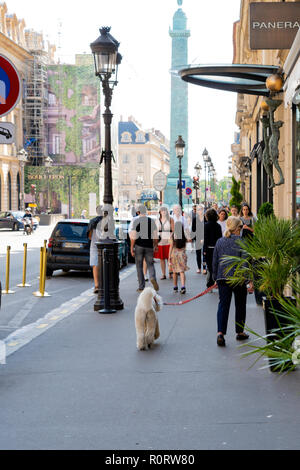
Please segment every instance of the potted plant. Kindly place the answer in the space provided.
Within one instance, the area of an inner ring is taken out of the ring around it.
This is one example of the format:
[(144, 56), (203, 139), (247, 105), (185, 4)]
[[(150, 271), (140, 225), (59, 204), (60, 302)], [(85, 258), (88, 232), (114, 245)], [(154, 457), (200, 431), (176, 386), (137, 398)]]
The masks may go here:
[(277, 313), (283, 310), (279, 300), (284, 298), (284, 291), (286, 287), (290, 287), (295, 275), (300, 269), (299, 263), (300, 255), (300, 225), (289, 220), (281, 219), (274, 217), (261, 217), (256, 224), (254, 237), (240, 240), (241, 257), (225, 257), (224, 261), (228, 264), (227, 273), (234, 267), (234, 274), (230, 277), (230, 281), (233, 285), (241, 283), (246, 279), (253, 282), (254, 287), (265, 294), (264, 303), (266, 334), (271, 335), (274, 330), (286, 325), (287, 318), (279, 320)]
[(262, 205), (259, 210), (257, 216), (258, 214), (258, 218), (269, 217), (273, 217), (275, 216), (273, 206), (271, 203), (267, 202), (263, 204)]
[(233, 176), (232, 179), (233, 184), (230, 192), (232, 196), (231, 200), (230, 201), (230, 207), (233, 206), (239, 207), (238, 208), (239, 212), (241, 209), (241, 204), (243, 200), (243, 196), (240, 192), (241, 184), (241, 182), (237, 182), (237, 181)]
[[(300, 363), (300, 303), (283, 299), (280, 298), (281, 312), (277, 312), (278, 317), (287, 322), (287, 326), (274, 330), (276, 337), (272, 342), (268, 337), (263, 337), (248, 328), (246, 330), (256, 336), (258, 340), (262, 340), (263, 344), (259, 346), (252, 344), (248, 344), (247, 347), (250, 347), (250, 351), (244, 354), (243, 357), (247, 357), (254, 354), (258, 354), (259, 356), (258, 360), (262, 357), (267, 357), (271, 370), (278, 373), (289, 372), (295, 369)], [(293, 287), (296, 297), (300, 300), (300, 278), (298, 277)]]

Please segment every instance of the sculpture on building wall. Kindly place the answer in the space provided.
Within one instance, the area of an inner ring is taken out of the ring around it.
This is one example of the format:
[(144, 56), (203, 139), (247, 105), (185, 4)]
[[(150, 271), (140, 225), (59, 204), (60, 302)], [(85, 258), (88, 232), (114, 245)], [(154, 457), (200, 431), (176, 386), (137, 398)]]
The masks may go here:
[(270, 161), (271, 165), (274, 165), (280, 176), (280, 180), (277, 184), (271, 185), (270, 189), (274, 187), (274, 185), (279, 186), (284, 184), (285, 182), (284, 176), (278, 160), (279, 158), (279, 148), (278, 148), (280, 137), (280, 129), (284, 123), (283, 121), (279, 121), (275, 122), (274, 115), (278, 107), (282, 104), (283, 100), (274, 100), (270, 98), (265, 100), (270, 109), (269, 113), (271, 134), (269, 141), (269, 149)]
[(263, 139), (265, 146), (265, 147), (262, 154), (262, 159), (263, 165), (267, 174), (269, 177), (270, 184), (269, 189), (275, 188), (275, 184), (273, 174), (273, 164), (270, 155), (269, 148), (270, 138), (269, 134), (270, 124), (270, 120), (269, 115), (263, 115), (261, 119), (262, 124), (263, 128)]

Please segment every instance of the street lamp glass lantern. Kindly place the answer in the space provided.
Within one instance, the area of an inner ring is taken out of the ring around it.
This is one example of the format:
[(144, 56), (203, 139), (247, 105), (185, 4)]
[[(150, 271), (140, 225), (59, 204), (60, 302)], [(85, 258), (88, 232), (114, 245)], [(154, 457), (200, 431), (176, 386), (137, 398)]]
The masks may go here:
[(52, 166), (53, 162), (54, 161), (50, 158), (52, 157), (47, 156), (49, 157), (45, 158), (45, 166), (46, 168), (50, 168)]
[(117, 74), (118, 65), (121, 63), (122, 57), (118, 52), (119, 44), (118, 40), (117, 42), (110, 33), (110, 27), (102, 27), (100, 30), (100, 37), (90, 45), (94, 58), (95, 66), (95, 70), (96, 76), (100, 77), (101, 79), (106, 78), (110, 78), (113, 74)]
[(176, 157), (180, 159), (184, 157), (185, 147), (185, 143), (181, 136), (179, 136), (177, 141), (175, 145), (176, 151)]
[(206, 148), (205, 148), (202, 155), (203, 157), (204, 162), (208, 162), (210, 159), (209, 154)]

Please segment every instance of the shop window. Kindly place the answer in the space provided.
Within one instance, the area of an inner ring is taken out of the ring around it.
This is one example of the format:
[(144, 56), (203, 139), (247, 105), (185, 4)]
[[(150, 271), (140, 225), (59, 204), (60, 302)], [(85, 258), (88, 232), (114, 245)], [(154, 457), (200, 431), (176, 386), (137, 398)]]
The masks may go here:
[(295, 165), (295, 169), (296, 187), (295, 185), (296, 193), (296, 216), (299, 221), (300, 219), (300, 109), (298, 105), (296, 108), (296, 125), (295, 146), (295, 158), (296, 160)]

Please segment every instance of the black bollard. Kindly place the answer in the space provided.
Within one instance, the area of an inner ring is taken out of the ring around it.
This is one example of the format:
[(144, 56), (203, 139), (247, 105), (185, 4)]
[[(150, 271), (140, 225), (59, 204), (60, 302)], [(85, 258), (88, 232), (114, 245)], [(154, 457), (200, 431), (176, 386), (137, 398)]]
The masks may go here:
[(101, 315), (102, 314), (111, 314), (116, 313), (116, 310), (112, 309), (110, 306), (110, 295), (109, 284), (110, 286), (109, 279), (109, 265), (108, 250), (104, 248), (103, 255), (103, 274), (104, 302), (104, 309), (100, 310)]

